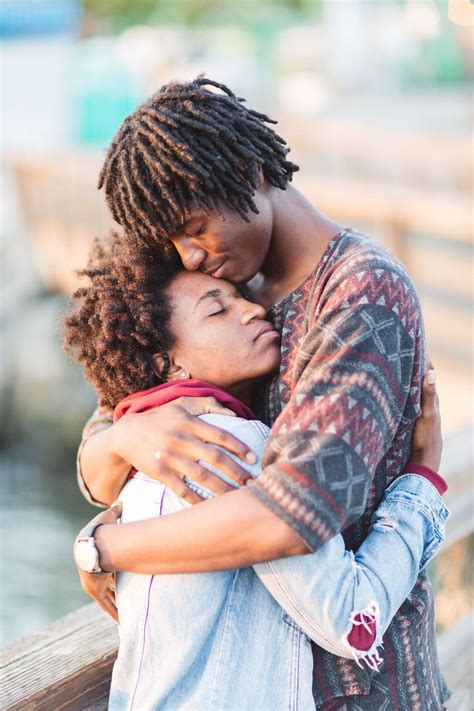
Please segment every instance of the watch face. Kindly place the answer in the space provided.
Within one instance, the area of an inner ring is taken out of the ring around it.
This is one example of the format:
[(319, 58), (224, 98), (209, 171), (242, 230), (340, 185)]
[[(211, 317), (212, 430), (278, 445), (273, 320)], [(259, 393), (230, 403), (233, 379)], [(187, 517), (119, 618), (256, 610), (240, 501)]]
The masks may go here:
[(98, 566), (98, 554), (94, 544), (93, 539), (86, 539), (77, 541), (74, 548), (74, 555), (77, 565), (86, 572), (94, 572)]

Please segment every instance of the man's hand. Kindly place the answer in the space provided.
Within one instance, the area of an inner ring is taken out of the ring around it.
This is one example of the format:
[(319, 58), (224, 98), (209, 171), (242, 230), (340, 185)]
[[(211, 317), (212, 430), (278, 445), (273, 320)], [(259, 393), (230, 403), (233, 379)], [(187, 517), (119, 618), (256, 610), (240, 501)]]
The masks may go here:
[(412, 437), (412, 448), (409, 460), (429, 467), (437, 472), (440, 464), (443, 443), (441, 429), (441, 420), (439, 406), (439, 399), (436, 390), (435, 372), (432, 363), (429, 361), (423, 381), (421, 403), (421, 413), (416, 422)]
[(181, 397), (156, 409), (141, 413), (125, 414), (114, 426), (113, 450), (122, 458), (147, 475), (160, 481), (190, 503), (199, 503), (203, 499), (184, 483), (183, 477), (187, 476), (197, 483), (219, 494), (234, 490), (232, 486), (213, 474), (198, 462), (205, 462), (213, 466), (241, 485), (252, 479), (251, 475), (225, 453), (210, 444), (217, 445), (249, 463), (255, 462), (256, 458), (249, 448), (229, 433), (211, 425), (198, 418), (200, 414), (215, 413), (235, 416), (233, 412), (224, 407), (214, 398)]
[[(87, 573), (76, 565), (83, 590), (88, 595), (118, 624), (119, 621), (117, 610), (115, 602), (115, 575), (113, 572), (105, 573)], [(117, 502), (108, 509), (98, 514), (92, 521), (98, 525), (107, 524), (116, 524), (121, 514), (121, 503)]]

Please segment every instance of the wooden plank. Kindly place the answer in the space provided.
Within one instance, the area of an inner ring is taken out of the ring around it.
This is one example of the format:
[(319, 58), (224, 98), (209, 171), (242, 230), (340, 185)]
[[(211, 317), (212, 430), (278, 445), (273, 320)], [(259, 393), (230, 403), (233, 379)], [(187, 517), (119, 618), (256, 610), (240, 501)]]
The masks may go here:
[(382, 180), (391, 175), (403, 182), (408, 178), (429, 185), (458, 187), (467, 190), (471, 189), (473, 176), (474, 156), (472, 149), (472, 138), (468, 132), (463, 134), (433, 133), (410, 129), (396, 129), (391, 126), (370, 125), (333, 118), (329, 120), (320, 117), (313, 123), (283, 117), (281, 131), (294, 152), (292, 159), (304, 163), (306, 173), (310, 162), (316, 165), (334, 165), (347, 175), (350, 170), (361, 178), (371, 173)]
[(109, 691), (111, 671), (118, 647), (118, 631), (116, 625), (93, 603), (73, 612), (42, 630), (2, 650), (2, 674), (0, 690), (0, 708), (4, 711), (12, 711), (22, 709), (60, 709), (80, 711), (102, 703), (105, 709)]
[(474, 492), (472, 486), (472, 478), (474, 462), (474, 426), (469, 426), (455, 433), (445, 440), (440, 470), (448, 481), (448, 490), (445, 496), (446, 505), (451, 512), (446, 525), (446, 539), (444, 547), (446, 549), (474, 532)]
[(474, 677), (474, 657), (471, 652), (474, 639), (474, 608), (452, 627), (439, 635), (437, 643), (440, 664), (449, 686), (454, 693), (447, 705), (448, 711), (472, 711)]
[(405, 263), (418, 289), (437, 293), (465, 303), (467, 309), (472, 299), (474, 284), (473, 250), (470, 245), (460, 244), (439, 239), (414, 235), (407, 235), (404, 247), (404, 257)]
[(295, 185), (320, 210), (346, 225), (350, 226), (354, 223), (367, 223), (375, 225), (387, 225), (405, 232), (411, 231), (470, 244), (473, 238), (473, 211), (471, 196), (458, 191), (451, 192), (422, 188), (415, 185), (393, 185), (374, 180), (337, 178), (314, 175), (307, 177), (295, 174)]
[(422, 305), (426, 334), (426, 339), (430, 353), (440, 352), (467, 362), (472, 362), (472, 349), (474, 326), (473, 314), (464, 307), (445, 301), (438, 295), (430, 294), (420, 291), (420, 298)]

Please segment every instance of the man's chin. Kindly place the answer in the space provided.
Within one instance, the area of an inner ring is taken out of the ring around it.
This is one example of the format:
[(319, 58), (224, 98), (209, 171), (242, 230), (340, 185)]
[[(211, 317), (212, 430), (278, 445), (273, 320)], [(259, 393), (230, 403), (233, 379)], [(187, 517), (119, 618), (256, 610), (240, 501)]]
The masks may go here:
[(229, 277), (228, 280), (238, 286), (242, 286), (246, 285), (258, 289), (261, 279), (263, 278), (260, 272), (257, 270), (244, 275), (240, 275), (234, 279)]

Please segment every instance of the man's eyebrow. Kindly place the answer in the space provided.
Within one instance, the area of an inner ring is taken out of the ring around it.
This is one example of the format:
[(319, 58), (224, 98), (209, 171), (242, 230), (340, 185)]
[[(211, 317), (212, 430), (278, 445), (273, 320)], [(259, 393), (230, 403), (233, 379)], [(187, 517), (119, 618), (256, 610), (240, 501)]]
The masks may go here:
[(203, 214), (199, 214), (192, 216), (184, 222), (181, 225), (179, 229), (184, 230), (195, 222), (198, 222), (199, 220), (203, 221), (207, 219), (207, 215)]
[(206, 299), (213, 298), (215, 298), (221, 296), (221, 289), (217, 288), (216, 289), (210, 290), (202, 295), (197, 301), (193, 310), (195, 310), (200, 303)]

